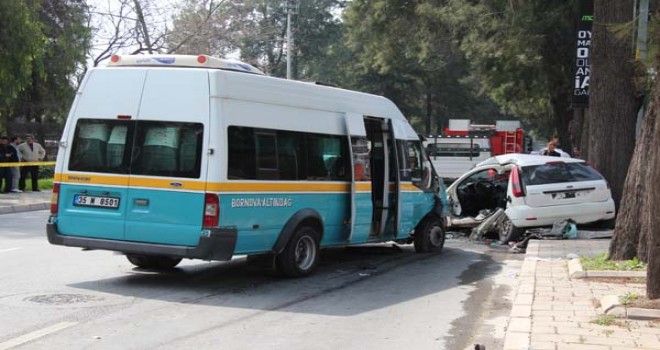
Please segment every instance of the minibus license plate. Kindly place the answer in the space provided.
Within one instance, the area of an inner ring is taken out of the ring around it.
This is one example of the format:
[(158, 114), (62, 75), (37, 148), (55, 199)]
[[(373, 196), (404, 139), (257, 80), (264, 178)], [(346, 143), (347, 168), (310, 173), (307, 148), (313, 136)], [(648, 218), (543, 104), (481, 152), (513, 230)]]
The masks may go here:
[(119, 202), (119, 198), (107, 197), (92, 196), (80, 195), (75, 195), (74, 200), (74, 205), (79, 206), (101, 207), (104, 208), (118, 208)]

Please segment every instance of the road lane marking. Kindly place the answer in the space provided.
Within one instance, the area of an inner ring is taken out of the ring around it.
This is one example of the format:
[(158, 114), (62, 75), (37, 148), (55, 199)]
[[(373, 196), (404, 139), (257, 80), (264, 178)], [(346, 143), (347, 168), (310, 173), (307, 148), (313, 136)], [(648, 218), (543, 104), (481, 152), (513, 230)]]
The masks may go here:
[(21, 247), (13, 247), (15, 248), (0, 249), (0, 253), (12, 251), (21, 249)]
[(77, 324), (77, 322), (61, 322), (45, 328), (25, 334), (21, 336), (11, 339), (0, 344), (0, 350), (6, 350), (23, 344), (67, 328)]

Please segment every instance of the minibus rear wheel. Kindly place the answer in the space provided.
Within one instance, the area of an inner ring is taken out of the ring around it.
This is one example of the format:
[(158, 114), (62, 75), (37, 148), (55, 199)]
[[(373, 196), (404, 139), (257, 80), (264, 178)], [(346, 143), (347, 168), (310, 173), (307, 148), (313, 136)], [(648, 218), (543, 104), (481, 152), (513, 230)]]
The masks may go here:
[(150, 269), (168, 269), (173, 268), (181, 262), (182, 258), (177, 258), (162, 256), (154, 256), (134, 254), (126, 254), (127, 259), (134, 265), (141, 268)]
[(320, 254), (319, 243), (320, 235), (314, 227), (310, 226), (300, 226), (295, 232), (286, 245), (283, 251), (276, 257), (276, 264), (280, 273), (287, 277), (301, 277), (309, 275), (314, 269), (318, 263)]
[(413, 239), (414, 239), (414, 247), (416, 252), (420, 253), (439, 252), (443, 249), (445, 241), (445, 231), (442, 222), (442, 220), (434, 215), (428, 216), (416, 227)]

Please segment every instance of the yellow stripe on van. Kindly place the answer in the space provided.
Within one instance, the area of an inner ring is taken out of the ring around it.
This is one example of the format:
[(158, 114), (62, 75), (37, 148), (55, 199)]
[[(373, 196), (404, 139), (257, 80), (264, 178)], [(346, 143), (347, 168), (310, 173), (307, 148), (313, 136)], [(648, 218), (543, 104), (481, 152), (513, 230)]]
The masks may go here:
[(224, 182), (222, 183), (208, 183), (208, 191), (223, 192), (346, 192), (350, 191), (350, 183), (276, 183), (258, 182)]
[(356, 182), (355, 186), (356, 190), (356, 192), (371, 192), (372, 189), (371, 182)]
[[(126, 175), (119, 175), (115, 176), (91, 174), (67, 174), (55, 173), (54, 182), (60, 182), (97, 185), (127, 186), (176, 190), (224, 192), (268, 192), (350, 192), (350, 183), (328, 183), (306, 182), (294, 183), (272, 182), (218, 182), (206, 183), (202, 181), (196, 181), (161, 178), (152, 178), (130, 177)], [(356, 192), (371, 192), (372, 188), (371, 182), (362, 181), (355, 184)], [(400, 184), (401, 191), (421, 192), (421, 190), (408, 181)]]
[(422, 190), (415, 186), (410, 182), (402, 182), (400, 185), (401, 192), (402, 191), (421, 192), (422, 192)]
[(129, 183), (130, 186), (138, 187), (157, 188), (165, 189), (184, 190), (202, 191), (206, 190), (207, 184), (201, 181), (183, 181), (176, 179), (148, 178), (131, 177)]
[(77, 183), (84, 184), (103, 185), (122, 186), (128, 186), (128, 176), (116, 176), (84, 174), (64, 174), (56, 173), (54, 176), (54, 181), (57, 182)]

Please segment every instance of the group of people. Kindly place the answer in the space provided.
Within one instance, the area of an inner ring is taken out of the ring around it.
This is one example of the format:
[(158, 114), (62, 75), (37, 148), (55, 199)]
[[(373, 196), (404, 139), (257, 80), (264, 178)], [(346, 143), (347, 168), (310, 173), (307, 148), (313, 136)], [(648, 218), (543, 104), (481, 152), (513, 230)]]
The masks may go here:
[(559, 140), (557, 136), (554, 136), (551, 141), (547, 145), (547, 147), (541, 150), (540, 153), (541, 155), (550, 156), (562, 157), (566, 157), (581, 158), (581, 153), (578, 147), (573, 147), (571, 154), (565, 152), (558, 148)]
[(7, 166), (1, 166), (5, 163), (37, 162), (43, 160), (46, 155), (46, 151), (39, 143), (35, 142), (33, 135), (26, 135), (24, 143), (19, 136), (14, 136), (10, 138), (3, 136), (0, 137), (0, 191), (17, 193), (23, 192), (26, 188), (26, 177), (31, 177), (32, 192), (39, 192), (38, 182), (39, 172), (39, 165), (32, 165), (22, 166), (19, 164), (14, 164)]

